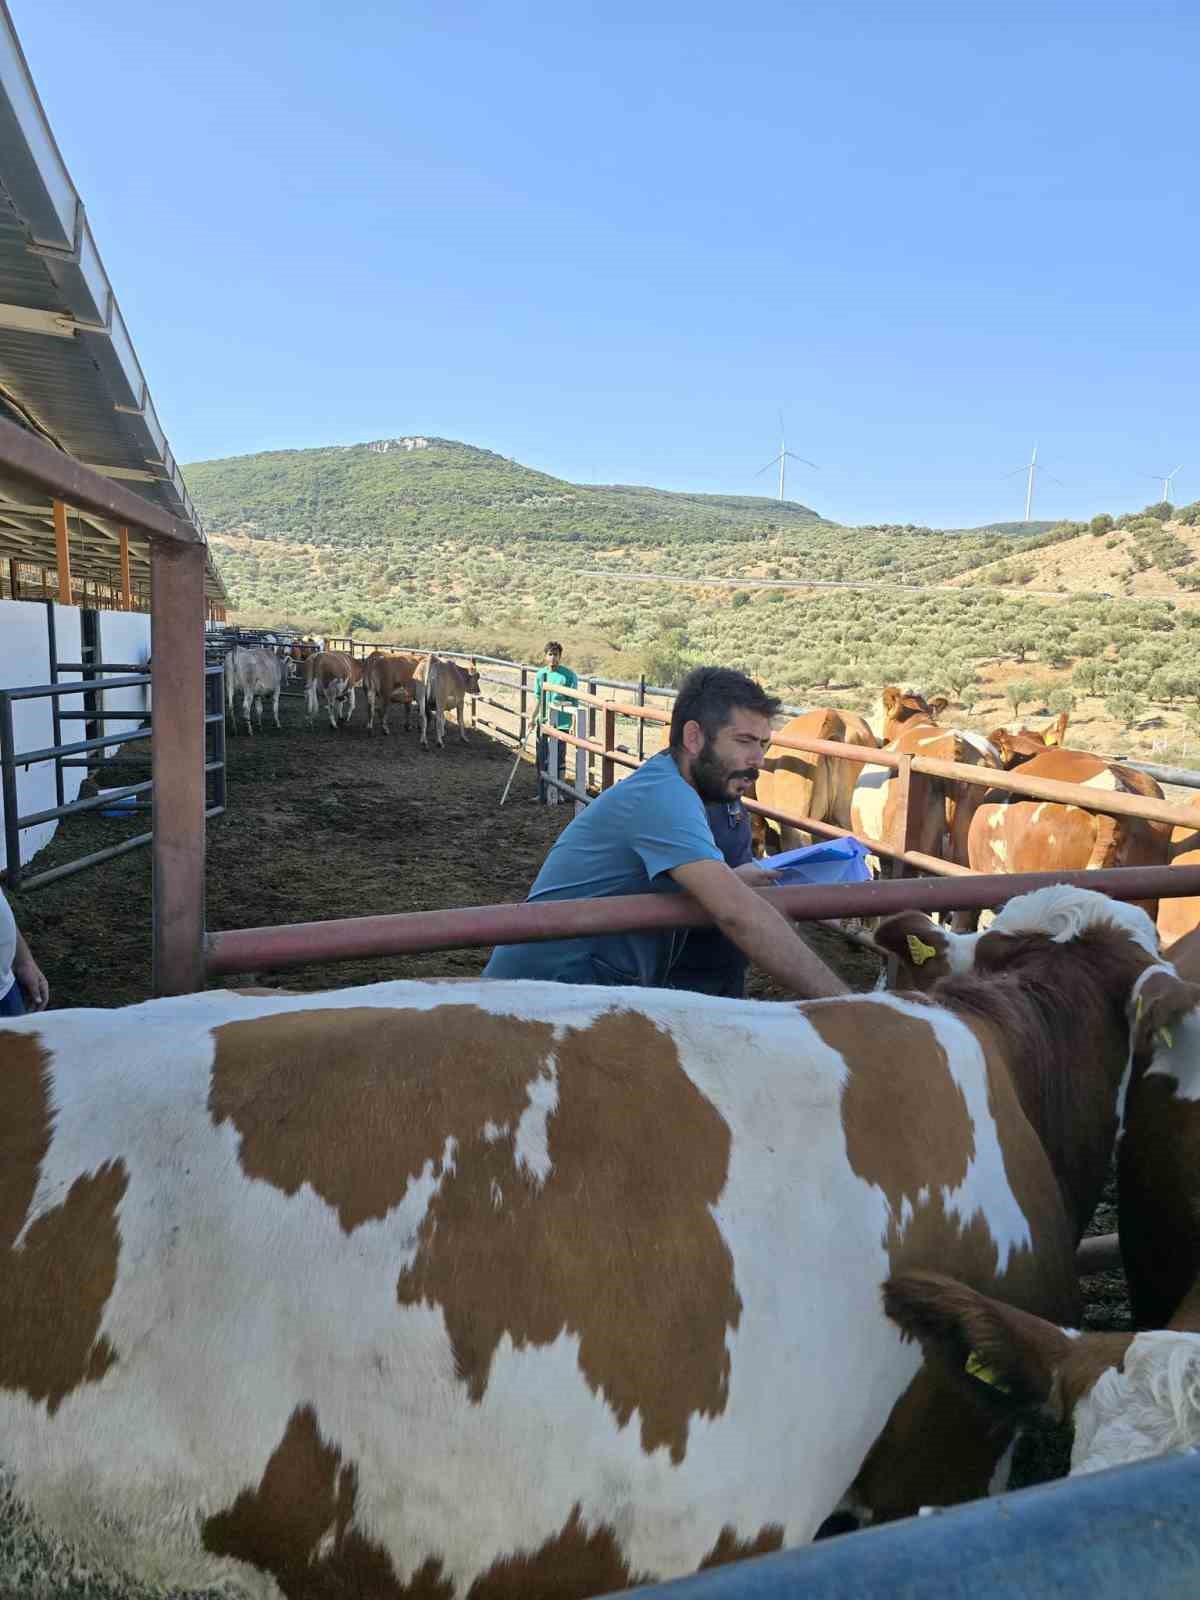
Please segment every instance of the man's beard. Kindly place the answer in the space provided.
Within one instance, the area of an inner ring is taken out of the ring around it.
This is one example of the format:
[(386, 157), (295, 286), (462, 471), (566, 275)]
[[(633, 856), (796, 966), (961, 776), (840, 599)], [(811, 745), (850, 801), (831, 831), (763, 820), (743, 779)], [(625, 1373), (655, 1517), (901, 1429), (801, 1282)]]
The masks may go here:
[(731, 768), (724, 765), (712, 749), (708, 742), (693, 761), (691, 775), (693, 784), (702, 799), (706, 803), (728, 802), (735, 798), (730, 792), (730, 784), (735, 780), (742, 779), (753, 783), (757, 775), (754, 769)]

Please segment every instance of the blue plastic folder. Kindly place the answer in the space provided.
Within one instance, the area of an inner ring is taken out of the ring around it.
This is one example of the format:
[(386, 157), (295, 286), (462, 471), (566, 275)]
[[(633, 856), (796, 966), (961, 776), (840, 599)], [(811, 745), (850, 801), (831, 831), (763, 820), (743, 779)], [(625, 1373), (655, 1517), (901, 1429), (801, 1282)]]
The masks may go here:
[(869, 849), (854, 837), (846, 837), (796, 849), (763, 859), (760, 865), (778, 874), (778, 882), (782, 885), (856, 883), (870, 880), (871, 874), (867, 862)]

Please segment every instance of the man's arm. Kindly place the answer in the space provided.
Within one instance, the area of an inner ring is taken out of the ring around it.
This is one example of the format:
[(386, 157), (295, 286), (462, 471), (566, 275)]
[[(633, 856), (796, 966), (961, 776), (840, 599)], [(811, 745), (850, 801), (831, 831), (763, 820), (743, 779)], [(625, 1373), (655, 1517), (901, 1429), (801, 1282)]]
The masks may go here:
[(672, 879), (706, 909), (722, 932), (764, 971), (805, 999), (834, 997), (849, 993), (848, 986), (832, 972), (795, 932), (788, 921), (722, 861), (698, 860), (670, 870)]
[(29, 1009), (33, 1011), (44, 1009), (49, 1000), (49, 987), (47, 979), (33, 958), (28, 946), (21, 933), (17, 930), (13, 971), (29, 1003)]

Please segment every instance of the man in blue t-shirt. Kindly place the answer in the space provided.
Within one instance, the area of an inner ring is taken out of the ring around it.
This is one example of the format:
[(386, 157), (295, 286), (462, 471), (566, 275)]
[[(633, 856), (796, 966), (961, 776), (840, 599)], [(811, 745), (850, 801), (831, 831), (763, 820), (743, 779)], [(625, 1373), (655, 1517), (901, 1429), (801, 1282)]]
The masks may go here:
[[(668, 987), (730, 997), (744, 998), (747, 958), (717, 927), (687, 929), (684, 945), (670, 970)], [(753, 861), (750, 817), (739, 801), (708, 803), (705, 808), (714, 840), (727, 864), (736, 869)], [(763, 869), (763, 881), (774, 881), (776, 875), (768, 869)]]
[[(751, 887), (770, 878), (751, 862), (732, 870), (716, 844), (704, 806), (741, 800), (761, 768), (778, 702), (744, 674), (726, 668), (704, 667), (691, 671), (680, 688), (673, 711), (669, 747), (601, 795), (568, 825), (552, 848), (527, 897), (532, 902), (685, 891), (695, 897), (733, 945), (779, 981), (807, 999), (842, 994), (846, 987), (813, 953), (783, 917)], [(577, 983), (663, 986), (682, 947), (685, 929), (598, 935), (537, 943), (497, 946), (483, 974), (490, 978), (538, 978)]]

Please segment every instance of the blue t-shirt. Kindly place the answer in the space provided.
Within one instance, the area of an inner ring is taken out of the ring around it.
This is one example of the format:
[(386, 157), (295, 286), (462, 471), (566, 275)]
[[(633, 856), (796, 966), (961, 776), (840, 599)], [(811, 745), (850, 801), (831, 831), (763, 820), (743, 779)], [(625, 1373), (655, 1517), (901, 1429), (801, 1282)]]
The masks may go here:
[[(713, 838), (703, 801), (681, 775), (670, 752), (661, 752), (601, 795), (568, 825), (550, 851), (526, 899), (531, 902), (675, 891), (670, 870), (698, 860), (724, 860)], [(538, 978), (577, 983), (663, 986), (685, 929), (656, 932), (611, 934), (548, 942), (497, 946), (483, 974), (488, 978)]]

